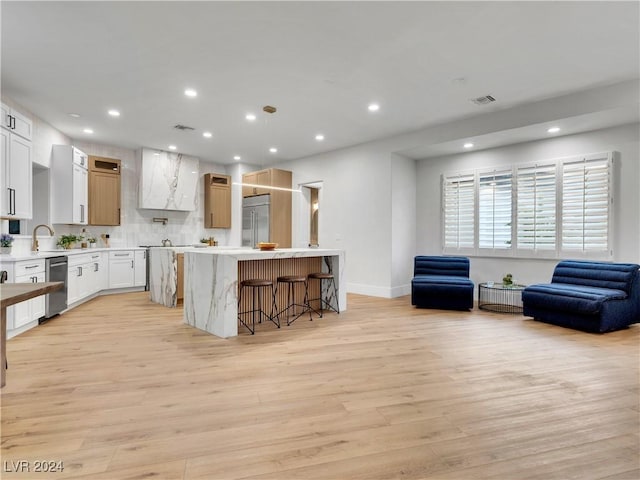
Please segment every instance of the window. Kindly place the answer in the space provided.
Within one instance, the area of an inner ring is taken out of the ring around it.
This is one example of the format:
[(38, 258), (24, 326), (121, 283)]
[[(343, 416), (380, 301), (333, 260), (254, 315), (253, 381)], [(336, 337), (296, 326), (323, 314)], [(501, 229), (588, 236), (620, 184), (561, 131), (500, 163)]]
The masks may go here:
[(457, 175), (449, 177), (445, 177), (443, 181), (444, 209), (444, 246), (450, 249), (456, 250), (474, 247), (475, 223), (474, 201), (475, 193), (475, 183), (474, 174), (468, 174), (466, 175)]
[(512, 169), (479, 174), (479, 216), (478, 225), (479, 249), (510, 249), (512, 244)]
[(517, 248), (532, 251), (541, 250), (555, 250), (556, 246), (556, 163), (551, 164), (517, 168)]
[(547, 257), (584, 257), (607, 258), (611, 256), (612, 157), (612, 153), (604, 153), (490, 170), (483, 170), (472, 173), (443, 175), (442, 201), (443, 215), (443, 245), (445, 253), (453, 253)]
[(563, 163), (562, 192), (562, 250), (585, 253), (590, 252), (605, 252), (609, 251), (610, 197), (610, 172), (608, 156), (596, 155), (574, 161)]

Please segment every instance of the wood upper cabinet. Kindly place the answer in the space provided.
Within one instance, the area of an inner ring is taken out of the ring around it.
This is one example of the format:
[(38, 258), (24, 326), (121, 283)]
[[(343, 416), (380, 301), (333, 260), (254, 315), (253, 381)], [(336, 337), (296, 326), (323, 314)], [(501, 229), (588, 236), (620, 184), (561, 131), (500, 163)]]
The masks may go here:
[(93, 156), (89, 156), (89, 225), (120, 225), (121, 197), (121, 161), (117, 159)]
[(209, 173), (204, 176), (204, 192), (205, 196), (204, 223), (205, 228), (231, 228), (231, 177), (227, 175)]
[(243, 175), (243, 184), (251, 184), (256, 186), (243, 186), (243, 197), (248, 197), (256, 195), (266, 194), (270, 194), (270, 237), (269, 241), (277, 243), (282, 248), (287, 248), (291, 247), (292, 229), (292, 172), (278, 169), (271, 168), (255, 172), (248, 173)]

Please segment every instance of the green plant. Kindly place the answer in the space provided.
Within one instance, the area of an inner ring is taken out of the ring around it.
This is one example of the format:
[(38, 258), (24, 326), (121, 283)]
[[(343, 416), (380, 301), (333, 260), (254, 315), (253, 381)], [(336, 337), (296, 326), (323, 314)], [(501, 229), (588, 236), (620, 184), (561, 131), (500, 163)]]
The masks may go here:
[(14, 240), (13, 236), (4, 233), (0, 235), (0, 246), (5, 247), (11, 247)]
[(209, 243), (209, 239), (208, 238), (204, 238), (204, 237), (200, 239), (200, 243), (207, 243), (207, 244)]
[(96, 237), (88, 237), (87, 240), (90, 243), (96, 243), (97, 241)]
[(57, 245), (65, 249), (69, 249), (76, 242), (81, 241), (83, 237), (81, 236), (77, 236), (72, 234), (70, 235), (61, 235), (57, 242)]
[(512, 274), (508, 273), (503, 277), (503, 283), (505, 286), (509, 286), (513, 284), (513, 279)]

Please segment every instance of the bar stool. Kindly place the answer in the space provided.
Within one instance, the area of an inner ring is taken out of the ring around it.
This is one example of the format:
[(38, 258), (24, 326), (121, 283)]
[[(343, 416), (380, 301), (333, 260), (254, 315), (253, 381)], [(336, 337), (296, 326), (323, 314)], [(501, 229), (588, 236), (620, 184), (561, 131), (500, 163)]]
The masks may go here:
[[(320, 281), (320, 298), (308, 299), (309, 306), (312, 301), (320, 300), (320, 312), (310, 307), (322, 319), (324, 310), (331, 310), (338, 314), (340, 313), (339, 308), (338, 290), (336, 286), (334, 275), (332, 273), (318, 272), (308, 274), (308, 281), (315, 280)], [(335, 308), (331, 303), (331, 298), (335, 298)], [(334, 290), (330, 296), (330, 287)], [(323, 282), (323, 280), (327, 280), (328, 282)]]
[[(253, 335), (255, 331), (256, 316), (261, 324), (263, 316), (280, 328), (279, 317), (273, 313), (276, 309), (276, 299), (273, 281), (265, 279), (248, 279), (240, 282), (240, 288), (238, 296), (238, 319), (242, 325), (246, 327)], [(241, 312), (240, 308), (242, 297), (242, 292), (245, 287), (251, 289), (252, 298), (251, 309)], [(262, 307), (262, 292), (264, 288), (270, 288), (272, 297), (271, 308), (271, 313), (267, 314)], [(251, 327), (240, 315), (251, 314)]]
[[(277, 278), (278, 286), (276, 292), (280, 284), (287, 284), (287, 306), (278, 312), (277, 317), (284, 313), (286, 317), (287, 326), (291, 325), (296, 320), (302, 315), (308, 311), (309, 313), (310, 320), (312, 320), (311, 313), (311, 309), (308, 302), (308, 297), (307, 280), (305, 276), (291, 275), (286, 276), (281, 276)], [(302, 304), (296, 303), (295, 292), (295, 286), (300, 283), (304, 284), (304, 299)], [(290, 309), (293, 309), (294, 318), (291, 320), (288, 313)], [(301, 307), (303, 310), (296, 315), (296, 307)]]

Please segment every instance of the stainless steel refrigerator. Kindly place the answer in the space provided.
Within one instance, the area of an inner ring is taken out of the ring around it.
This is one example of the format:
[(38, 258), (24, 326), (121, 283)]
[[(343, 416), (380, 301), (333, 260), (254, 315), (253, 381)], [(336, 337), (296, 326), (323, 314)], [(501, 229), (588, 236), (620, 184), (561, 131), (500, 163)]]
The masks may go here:
[(242, 223), (243, 227), (242, 232), (242, 246), (256, 247), (257, 242), (270, 242), (270, 223), (269, 219), (270, 209), (270, 195), (266, 194), (243, 198), (243, 204)]

